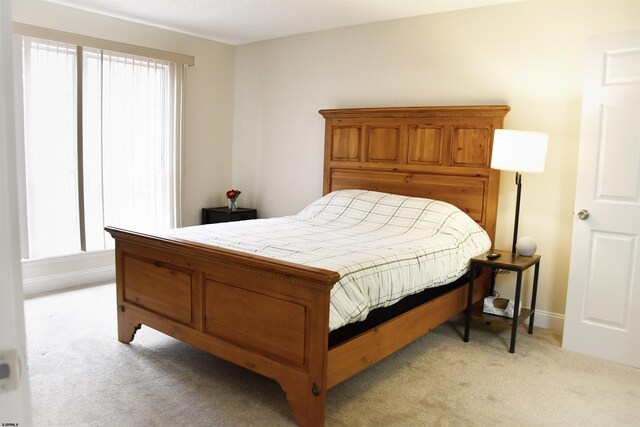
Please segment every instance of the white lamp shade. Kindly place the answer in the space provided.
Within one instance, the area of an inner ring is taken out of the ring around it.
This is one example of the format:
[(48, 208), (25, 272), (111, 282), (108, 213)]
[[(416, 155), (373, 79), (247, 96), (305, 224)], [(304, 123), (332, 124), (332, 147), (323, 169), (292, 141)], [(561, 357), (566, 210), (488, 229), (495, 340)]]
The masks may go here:
[(548, 141), (548, 134), (539, 132), (496, 129), (494, 133), (491, 168), (501, 170), (521, 172), (541, 172), (544, 170)]

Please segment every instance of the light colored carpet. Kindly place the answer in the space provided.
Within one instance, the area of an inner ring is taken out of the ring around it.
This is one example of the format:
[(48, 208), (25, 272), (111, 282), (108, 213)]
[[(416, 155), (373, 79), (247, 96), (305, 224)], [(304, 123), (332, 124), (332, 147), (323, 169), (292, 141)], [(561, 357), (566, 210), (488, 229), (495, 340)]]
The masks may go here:
[[(462, 319), (455, 319), (372, 367), (328, 391), (327, 426), (621, 426), (640, 425), (640, 370), (562, 350), (559, 335), (539, 329), (530, 337), (523, 327), (519, 332), (515, 355), (507, 353), (510, 329), (474, 323), (469, 344), (462, 342)], [(34, 426), (274, 426), (295, 425), (284, 395), (277, 383), (200, 351), (144, 326), (130, 345), (119, 343), (116, 337), (115, 285), (105, 285), (34, 298), (25, 302), (31, 384), (33, 396)]]

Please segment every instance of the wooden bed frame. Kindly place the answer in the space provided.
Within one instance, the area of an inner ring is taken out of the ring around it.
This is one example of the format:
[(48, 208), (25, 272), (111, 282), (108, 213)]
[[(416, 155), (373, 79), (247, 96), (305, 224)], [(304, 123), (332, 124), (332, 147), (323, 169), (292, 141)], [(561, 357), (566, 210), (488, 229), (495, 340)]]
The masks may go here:
[[(303, 426), (324, 426), (326, 390), (334, 386), (410, 343), (465, 309), (467, 285), (460, 287), (333, 347), (328, 348), (330, 290), (339, 277), (338, 273), (200, 244), (165, 239), (110, 227), (106, 230), (115, 238), (118, 323), (118, 339), (125, 344), (131, 342), (137, 330), (143, 324), (224, 359), (276, 380), (284, 390), (296, 421)], [(489, 168), (493, 130), (502, 126), (508, 106), (472, 106), (321, 110), (326, 122), (325, 141), (324, 194), (338, 189), (357, 188), (445, 200), (461, 208), (485, 228), (493, 242), (497, 207), (499, 172)], [(475, 283), (474, 302), (483, 297), (488, 289), (488, 276), (483, 273)]]

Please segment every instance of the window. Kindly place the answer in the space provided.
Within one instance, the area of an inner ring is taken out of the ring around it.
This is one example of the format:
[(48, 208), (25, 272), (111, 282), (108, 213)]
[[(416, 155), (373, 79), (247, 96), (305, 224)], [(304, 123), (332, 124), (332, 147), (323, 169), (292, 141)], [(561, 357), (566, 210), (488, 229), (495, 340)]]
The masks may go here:
[(107, 225), (137, 230), (175, 227), (178, 219), (179, 141), (182, 65), (173, 62), (27, 37), (23, 37), (23, 65), (25, 128), (25, 161), (28, 259), (44, 258), (112, 248), (112, 239), (102, 229)]

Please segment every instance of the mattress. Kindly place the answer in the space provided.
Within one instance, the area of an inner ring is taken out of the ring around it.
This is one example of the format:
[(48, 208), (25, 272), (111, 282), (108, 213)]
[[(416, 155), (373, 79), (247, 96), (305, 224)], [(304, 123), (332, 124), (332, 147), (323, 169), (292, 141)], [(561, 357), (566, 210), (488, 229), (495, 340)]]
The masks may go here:
[(468, 271), (470, 258), (486, 252), (492, 246), (488, 235), (474, 220), (454, 206), (441, 201), (360, 190), (342, 190), (328, 194), (312, 203), (296, 215), (284, 217), (188, 227), (161, 232), (159, 236), (210, 245), (339, 272), (340, 278), (331, 291), (330, 331), (353, 322), (364, 320), (371, 310), (391, 305), (406, 296), (454, 281)]

